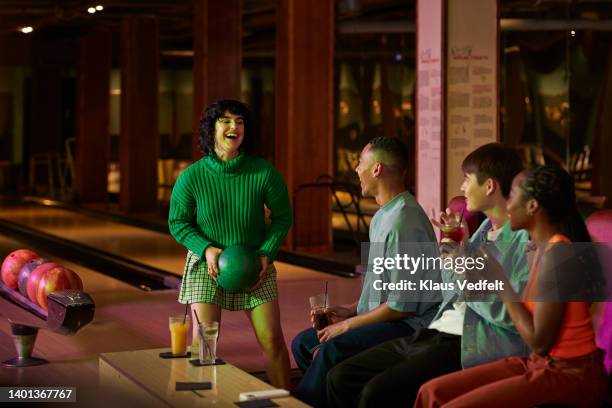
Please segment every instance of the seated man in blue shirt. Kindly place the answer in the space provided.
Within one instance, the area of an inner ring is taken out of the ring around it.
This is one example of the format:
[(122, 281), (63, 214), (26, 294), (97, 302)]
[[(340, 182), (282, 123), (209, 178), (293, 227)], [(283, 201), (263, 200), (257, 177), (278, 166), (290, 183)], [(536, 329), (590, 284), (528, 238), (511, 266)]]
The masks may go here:
[[(526, 356), (530, 352), (518, 333), (501, 301), (489, 301), (465, 302), (459, 293), (449, 293), (440, 306), (436, 316), (429, 327), (412, 336), (392, 340), (348, 359), (331, 370), (327, 379), (327, 394), (330, 405), (336, 407), (377, 407), (412, 406), (419, 388), (425, 382), (433, 378), (468, 367), (496, 360), (508, 356)], [(525, 230), (512, 231), (508, 219), (506, 204), (514, 176), (522, 170), (522, 163), (517, 153), (511, 148), (493, 143), (477, 148), (464, 159), (462, 166), (465, 177), (461, 188), (466, 198), (466, 210), (483, 212), (488, 217), (470, 239), (472, 244), (488, 243), (494, 246), (492, 251), (509, 274), (509, 280), (515, 290), (521, 291), (527, 282), (528, 274), (526, 251), (528, 236)], [(443, 282), (455, 282), (465, 277), (450, 270), (442, 270)], [(455, 214), (444, 213), (443, 218), (454, 217)], [(440, 227), (439, 221), (432, 220)]]
[[(359, 302), (328, 308), (333, 324), (318, 331), (310, 328), (298, 334), (292, 343), (292, 351), (296, 361), (304, 374), (301, 382), (293, 392), (294, 396), (309, 404), (319, 407), (326, 406), (326, 379), (328, 371), (341, 361), (373, 346), (392, 339), (409, 335), (428, 325), (436, 312), (440, 295), (434, 291), (416, 291), (407, 298), (403, 290), (388, 290), (382, 287), (383, 283), (399, 282), (404, 278), (409, 279), (410, 275), (399, 268), (378, 265), (378, 270), (374, 271), (375, 259), (392, 259), (409, 251), (411, 256), (437, 257), (439, 253), (435, 235), (425, 212), (410, 193), (405, 190), (404, 177), (408, 161), (406, 148), (399, 139), (384, 137), (372, 139), (362, 150), (356, 171), (359, 176), (363, 196), (373, 196), (380, 207), (372, 219), (369, 232), (370, 244), (368, 255), (368, 266)], [(417, 278), (440, 282), (440, 270), (432, 268), (421, 273)]]

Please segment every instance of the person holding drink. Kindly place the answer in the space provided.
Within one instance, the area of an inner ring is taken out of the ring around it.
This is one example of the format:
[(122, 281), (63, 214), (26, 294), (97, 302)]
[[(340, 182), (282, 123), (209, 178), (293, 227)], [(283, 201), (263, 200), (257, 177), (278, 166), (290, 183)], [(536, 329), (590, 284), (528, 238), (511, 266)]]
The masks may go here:
[[(292, 395), (315, 407), (326, 406), (326, 375), (332, 367), (345, 359), (382, 342), (398, 337), (407, 336), (428, 325), (437, 309), (436, 299), (439, 295), (428, 291), (416, 291), (408, 302), (399, 291), (384, 290), (373, 291), (373, 280), (380, 278), (386, 282), (400, 282), (402, 271), (395, 268), (387, 268), (380, 275), (376, 275), (369, 269), (366, 273), (359, 301), (345, 305), (334, 305), (327, 308), (328, 326), (317, 330), (317, 308), (312, 308), (310, 316), (313, 327), (300, 332), (292, 341), (292, 351), (296, 361), (304, 376)], [(371, 245), (367, 263), (372, 266), (374, 258), (380, 250), (388, 258), (400, 253), (400, 243), (413, 243), (411, 256), (438, 256), (436, 238), (431, 225), (424, 211), (404, 186), (404, 176), (408, 160), (406, 148), (398, 138), (379, 137), (371, 140), (363, 149), (356, 169), (364, 196), (373, 196), (380, 207), (371, 221), (369, 233)], [(439, 270), (431, 269), (423, 273), (423, 278), (439, 282)]]
[[(516, 330), (502, 302), (465, 302), (459, 290), (455, 293), (448, 291), (430, 326), (412, 336), (395, 339), (379, 345), (346, 360), (333, 368), (327, 377), (327, 394), (331, 407), (404, 407), (413, 405), (420, 386), (426, 381), (441, 375), (508, 356), (527, 355), (528, 349)], [(521, 157), (511, 148), (495, 143), (479, 147), (466, 156), (462, 164), (464, 179), (461, 189), (465, 196), (467, 211), (484, 213), (487, 217), (470, 238), (460, 213), (455, 213), (448, 209), (437, 219), (431, 220), (434, 225), (446, 232), (442, 234), (442, 248), (452, 248), (462, 241), (473, 245), (486, 244), (495, 246), (498, 259), (508, 270), (510, 284), (519, 291), (524, 288), (528, 273), (525, 253), (528, 237), (525, 231), (512, 231), (507, 215), (506, 206), (512, 180), (522, 169)], [(466, 277), (451, 270), (442, 270), (443, 282), (455, 282)]]
[(311, 308), (311, 322), (315, 330), (322, 330), (330, 324), (330, 319), (328, 315), (329, 312), (328, 307), (327, 282), (326, 283), (326, 293), (310, 297), (309, 300)]
[[(188, 249), (184, 273), (179, 295), (179, 302), (190, 306), (203, 322), (221, 321), (221, 310), (244, 310), (254, 330), (260, 346), (267, 357), (267, 370), (271, 383), (276, 387), (289, 388), (289, 357), (281, 329), (275, 268), (272, 262), (292, 222), (292, 215), (287, 188), (282, 177), (272, 164), (252, 155), (253, 137), (250, 131), (251, 113), (241, 101), (221, 100), (210, 105), (203, 114), (200, 123), (200, 147), (205, 157), (191, 165), (180, 174), (172, 191), (168, 223), (170, 232), (176, 240)], [(225, 247), (240, 245), (256, 251), (261, 261), (259, 279), (253, 287), (233, 293), (224, 290), (217, 283), (219, 272), (218, 260)], [(270, 210), (271, 225), (265, 225), (264, 206)], [(197, 339), (198, 327), (194, 324), (193, 338)]]
[[(596, 277), (597, 265), (591, 264), (587, 267), (571, 260), (579, 259), (568, 242), (591, 242), (589, 234), (576, 207), (574, 184), (570, 175), (561, 168), (550, 166), (542, 166), (523, 171), (514, 178), (507, 209), (512, 230), (526, 229), (536, 246), (529, 270), (529, 280), (522, 296), (518, 294), (508, 280), (506, 268), (484, 248), (479, 248), (487, 260), (486, 269), (472, 272), (476, 275), (505, 282), (498, 293), (515, 327), (532, 351), (529, 357), (511, 357), (436, 378), (424, 384), (419, 391), (414, 407), (531, 407), (546, 404), (561, 404), (565, 406), (600, 407), (607, 393), (607, 376), (603, 363), (603, 352), (597, 348), (589, 309), (590, 301), (567, 301), (571, 297), (590, 292), (589, 282)], [(556, 294), (571, 293), (569, 298), (550, 297), (550, 290)], [(570, 262), (558, 262), (564, 258)]]

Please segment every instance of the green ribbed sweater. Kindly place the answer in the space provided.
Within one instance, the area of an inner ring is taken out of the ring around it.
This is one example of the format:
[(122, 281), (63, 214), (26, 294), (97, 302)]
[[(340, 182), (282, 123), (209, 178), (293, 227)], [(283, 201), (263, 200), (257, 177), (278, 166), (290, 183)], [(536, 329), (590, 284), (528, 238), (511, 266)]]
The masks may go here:
[[(262, 159), (242, 153), (225, 163), (214, 156), (207, 156), (192, 164), (180, 174), (172, 191), (168, 223), (170, 232), (177, 241), (203, 259), (207, 247), (211, 245), (222, 248), (232, 245), (246, 245), (273, 260), (292, 223), (292, 213), (287, 188), (281, 175), (273, 165)], [(264, 204), (271, 210), (271, 224), (266, 226), (264, 216)]]

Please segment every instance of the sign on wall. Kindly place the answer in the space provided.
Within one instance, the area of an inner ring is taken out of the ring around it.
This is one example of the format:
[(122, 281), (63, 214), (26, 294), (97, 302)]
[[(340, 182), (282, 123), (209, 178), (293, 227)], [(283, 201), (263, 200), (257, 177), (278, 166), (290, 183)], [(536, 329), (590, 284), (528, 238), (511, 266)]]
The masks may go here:
[(498, 102), (499, 98), (498, 69), (499, 44), (498, 37), (498, 2), (490, 0), (453, 0), (447, 2), (446, 92), (447, 97), (446, 122), (446, 194), (447, 200), (461, 193), (459, 189), (463, 178), (461, 163), (467, 154), (481, 145), (498, 141)]

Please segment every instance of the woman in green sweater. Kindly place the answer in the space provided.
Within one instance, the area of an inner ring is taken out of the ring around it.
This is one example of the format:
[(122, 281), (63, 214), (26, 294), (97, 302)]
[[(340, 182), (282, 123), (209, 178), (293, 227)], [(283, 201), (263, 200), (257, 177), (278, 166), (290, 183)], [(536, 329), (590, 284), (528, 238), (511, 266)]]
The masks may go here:
[[(177, 241), (188, 249), (179, 302), (189, 304), (202, 321), (221, 321), (221, 309), (244, 310), (252, 325), (260, 346), (268, 357), (267, 371), (273, 386), (289, 389), (289, 359), (281, 328), (276, 281), (276, 271), (272, 262), (292, 222), (292, 216), (287, 188), (282, 177), (272, 164), (249, 154), (253, 140), (248, 128), (250, 124), (250, 111), (241, 101), (221, 100), (210, 105), (204, 113), (200, 123), (200, 147), (205, 156), (184, 170), (178, 178), (172, 193), (168, 225), (171, 233)], [(218, 259), (223, 249), (232, 245), (242, 245), (252, 248), (260, 255), (262, 267), (258, 282), (250, 289), (236, 293), (225, 292), (216, 282), (219, 275)], [(264, 204), (271, 212), (271, 224), (266, 226), (264, 214)]]

